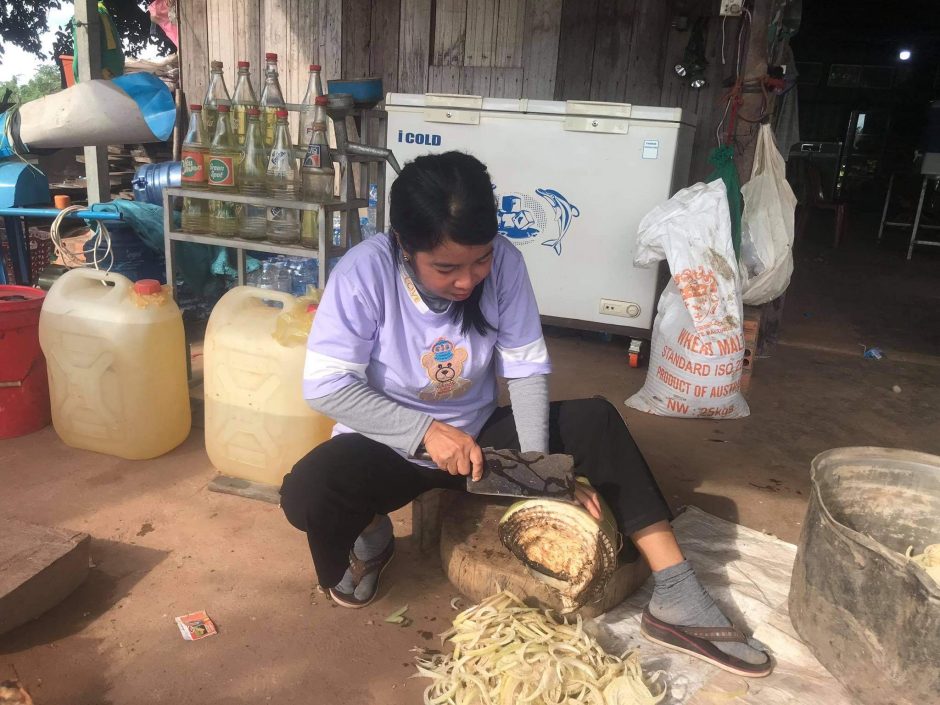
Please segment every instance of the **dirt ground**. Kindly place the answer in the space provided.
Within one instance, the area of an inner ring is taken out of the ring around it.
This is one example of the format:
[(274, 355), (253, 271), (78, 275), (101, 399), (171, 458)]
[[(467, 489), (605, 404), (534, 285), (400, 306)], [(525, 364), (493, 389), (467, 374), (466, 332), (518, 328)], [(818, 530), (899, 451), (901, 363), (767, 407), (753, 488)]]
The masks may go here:
[[(314, 589), (315, 580), (303, 535), (288, 525), (278, 507), (206, 491), (214, 472), (205, 455), (199, 429), (173, 453), (148, 462), (133, 462), (66, 448), (49, 428), (27, 437), (0, 442), (0, 513), (17, 519), (81, 530), (92, 535), (93, 566), (87, 580), (72, 596), (40, 618), (0, 638), (0, 679), (17, 675), (30, 687), (38, 705), (78, 705), (172, 703), (382, 704), (417, 703), (426, 682), (412, 678), (412, 647), (432, 644), (453, 615), (448, 602), (457, 594), (443, 575), (437, 558), (421, 558), (410, 536), (410, 514), (406, 509), (394, 515), (399, 551), (383, 580), (379, 600), (359, 612), (336, 607)], [(557, 370), (552, 380), (552, 398), (606, 396), (618, 405), (669, 499), (676, 506), (694, 504), (718, 516), (797, 541), (809, 489), (809, 464), (816, 453), (844, 445), (887, 445), (940, 454), (936, 421), (940, 404), (940, 253), (918, 251), (907, 264), (898, 237), (876, 250), (870, 221), (853, 226), (848, 243), (836, 251), (829, 249), (826, 221), (800, 245), (780, 344), (771, 357), (757, 360), (749, 400), (753, 415), (742, 421), (674, 420), (642, 415), (621, 405), (643, 382), (645, 371), (627, 367), (625, 341), (557, 331), (548, 341)], [(218, 624), (220, 635), (194, 643), (182, 642), (172, 618), (205, 608)], [(382, 622), (387, 615), (405, 604), (414, 624), (404, 628)], [(862, 345), (883, 347), (888, 356), (876, 361), (861, 358)]]

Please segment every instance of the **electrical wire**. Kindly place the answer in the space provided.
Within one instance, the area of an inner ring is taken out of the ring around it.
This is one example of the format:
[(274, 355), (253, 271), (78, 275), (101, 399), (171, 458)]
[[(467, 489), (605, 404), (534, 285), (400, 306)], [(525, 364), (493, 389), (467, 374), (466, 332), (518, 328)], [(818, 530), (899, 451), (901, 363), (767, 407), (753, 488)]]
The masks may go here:
[(746, 52), (743, 52), (744, 43), (744, 37), (749, 34), (748, 30), (750, 22), (750, 11), (743, 7), (744, 15), (742, 16), (738, 36), (738, 41), (736, 67), (736, 76), (740, 76), (744, 67), (742, 64), (742, 55), (746, 58)]
[[(64, 245), (60, 230), (63, 221), (69, 214), (88, 209), (84, 206), (73, 205), (62, 209), (54, 219), (50, 227), (50, 237), (57, 257), (61, 259), (67, 268), (93, 267), (97, 270), (101, 269), (101, 265), (107, 262), (106, 272), (110, 270), (113, 263), (111, 238), (109, 231), (101, 220), (88, 227), (94, 228), (95, 232), (91, 239), (93, 246), (93, 258), (90, 262), (86, 258), (81, 258), (69, 251)], [(99, 257), (98, 253), (104, 245), (104, 254)]]
[(722, 16), (721, 35), (721, 59), (722, 65), (726, 65), (725, 48), (725, 28), (727, 16)]

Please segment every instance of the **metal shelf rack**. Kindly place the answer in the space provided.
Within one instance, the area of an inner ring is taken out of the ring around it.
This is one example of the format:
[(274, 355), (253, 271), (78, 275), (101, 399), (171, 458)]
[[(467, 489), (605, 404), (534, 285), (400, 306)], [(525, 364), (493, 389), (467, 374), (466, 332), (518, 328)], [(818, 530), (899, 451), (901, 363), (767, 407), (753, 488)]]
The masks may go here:
[[(318, 273), (321, 286), (325, 286), (327, 275), (327, 263), (329, 258), (343, 253), (352, 245), (346, 227), (346, 219), (341, 219), (341, 245), (333, 246), (333, 213), (337, 211), (344, 212), (366, 207), (368, 203), (367, 199), (337, 200), (317, 202), (249, 196), (241, 194), (226, 194), (201, 190), (177, 188), (166, 188), (164, 192), (164, 229), (167, 281), (172, 287), (175, 262), (175, 242), (191, 242), (236, 249), (236, 268), (238, 285), (246, 285), (245, 251), (256, 251), (318, 259)], [(240, 203), (268, 207), (281, 207), (304, 211), (317, 211), (319, 215), (317, 226), (318, 232), (316, 249), (296, 244), (285, 245), (267, 241), (182, 232), (173, 229), (171, 202), (172, 198), (189, 198)]]
[[(348, 155), (349, 167), (358, 169), (359, 193), (345, 200), (341, 198), (321, 202), (281, 199), (264, 196), (249, 196), (237, 193), (227, 194), (213, 191), (178, 188), (164, 188), (164, 234), (167, 282), (172, 288), (175, 284), (175, 242), (190, 242), (230, 248), (236, 250), (237, 285), (245, 285), (247, 280), (245, 251), (264, 252), (317, 259), (320, 287), (326, 286), (328, 259), (343, 254), (359, 241), (359, 210), (368, 207), (368, 190), (370, 182), (377, 184), (376, 231), (383, 231), (385, 226), (385, 162), (381, 159)], [(193, 198), (318, 212), (317, 247), (311, 248), (297, 244), (283, 245), (267, 241), (182, 232), (173, 229), (171, 204), (174, 198)], [(351, 116), (359, 122), (358, 130), (362, 143), (384, 146), (387, 115), (384, 110), (354, 110)], [(333, 215), (340, 212), (340, 245), (333, 245)], [(353, 180), (347, 178), (346, 183), (351, 184)], [(342, 191), (353, 190), (347, 186)], [(289, 108), (299, 108), (290, 104)]]

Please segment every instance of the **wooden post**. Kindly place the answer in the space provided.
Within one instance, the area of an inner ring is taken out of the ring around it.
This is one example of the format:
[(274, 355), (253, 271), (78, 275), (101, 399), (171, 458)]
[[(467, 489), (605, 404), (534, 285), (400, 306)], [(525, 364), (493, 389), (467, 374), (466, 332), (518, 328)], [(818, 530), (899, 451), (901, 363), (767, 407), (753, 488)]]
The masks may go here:
[(176, 122), (174, 126), (172, 137), (172, 157), (174, 161), (181, 161), (182, 142), (185, 136), (184, 127), (187, 124), (184, 121), (188, 112), (185, 106), (185, 93), (181, 87), (177, 87), (174, 92), (176, 111)]
[[(80, 59), (79, 68), (79, 81), (87, 81), (101, 77), (100, 46), (100, 23), (97, 0), (75, 0), (75, 12), (77, 28), (75, 50), (76, 60)], [(110, 201), (110, 179), (107, 155), (107, 147), (85, 146), (84, 150), (88, 204)]]
[[(767, 27), (770, 17), (770, 0), (754, 0), (743, 77), (747, 80), (763, 77), (767, 71)], [(744, 184), (749, 180), (753, 163), (759, 124), (739, 121), (736, 131), (736, 139), (741, 152), (735, 154), (740, 182)], [(743, 93), (740, 112), (750, 117), (756, 116), (759, 112), (762, 100), (762, 92), (756, 91)], [(773, 111), (774, 97), (771, 92), (766, 109), (767, 115)]]
[(446, 491), (442, 489), (433, 489), (422, 494), (412, 502), (412, 532), (421, 553), (435, 552), (439, 549), (441, 530), (441, 504)]
[[(179, 49), (181, 76), (181, 86), (191, 102), (202, 103), (207, 89), (209, 66), (209, 24), (207, 14), (207, 0), (180, 0), (178, 4), (179, 11), (180, 45)], [(248, 58), (256, 64), (261, 58), (259, 53)], [(254, 31), (255, 36), (260, 30), (260, 26), (256, 26)], [(253, 64), (257, 78), (259, 68)]]

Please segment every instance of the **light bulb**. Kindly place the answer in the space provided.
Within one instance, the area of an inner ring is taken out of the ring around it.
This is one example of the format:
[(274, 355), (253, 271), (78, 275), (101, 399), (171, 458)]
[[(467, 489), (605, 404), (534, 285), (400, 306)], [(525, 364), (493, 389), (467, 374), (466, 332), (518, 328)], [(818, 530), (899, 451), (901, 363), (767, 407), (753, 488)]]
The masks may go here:
[(912, 54), (910, 50), (904, 49), (899, 52), (898, 56), (899, 60), (903, 61), (907, 61), (911, 59)]

